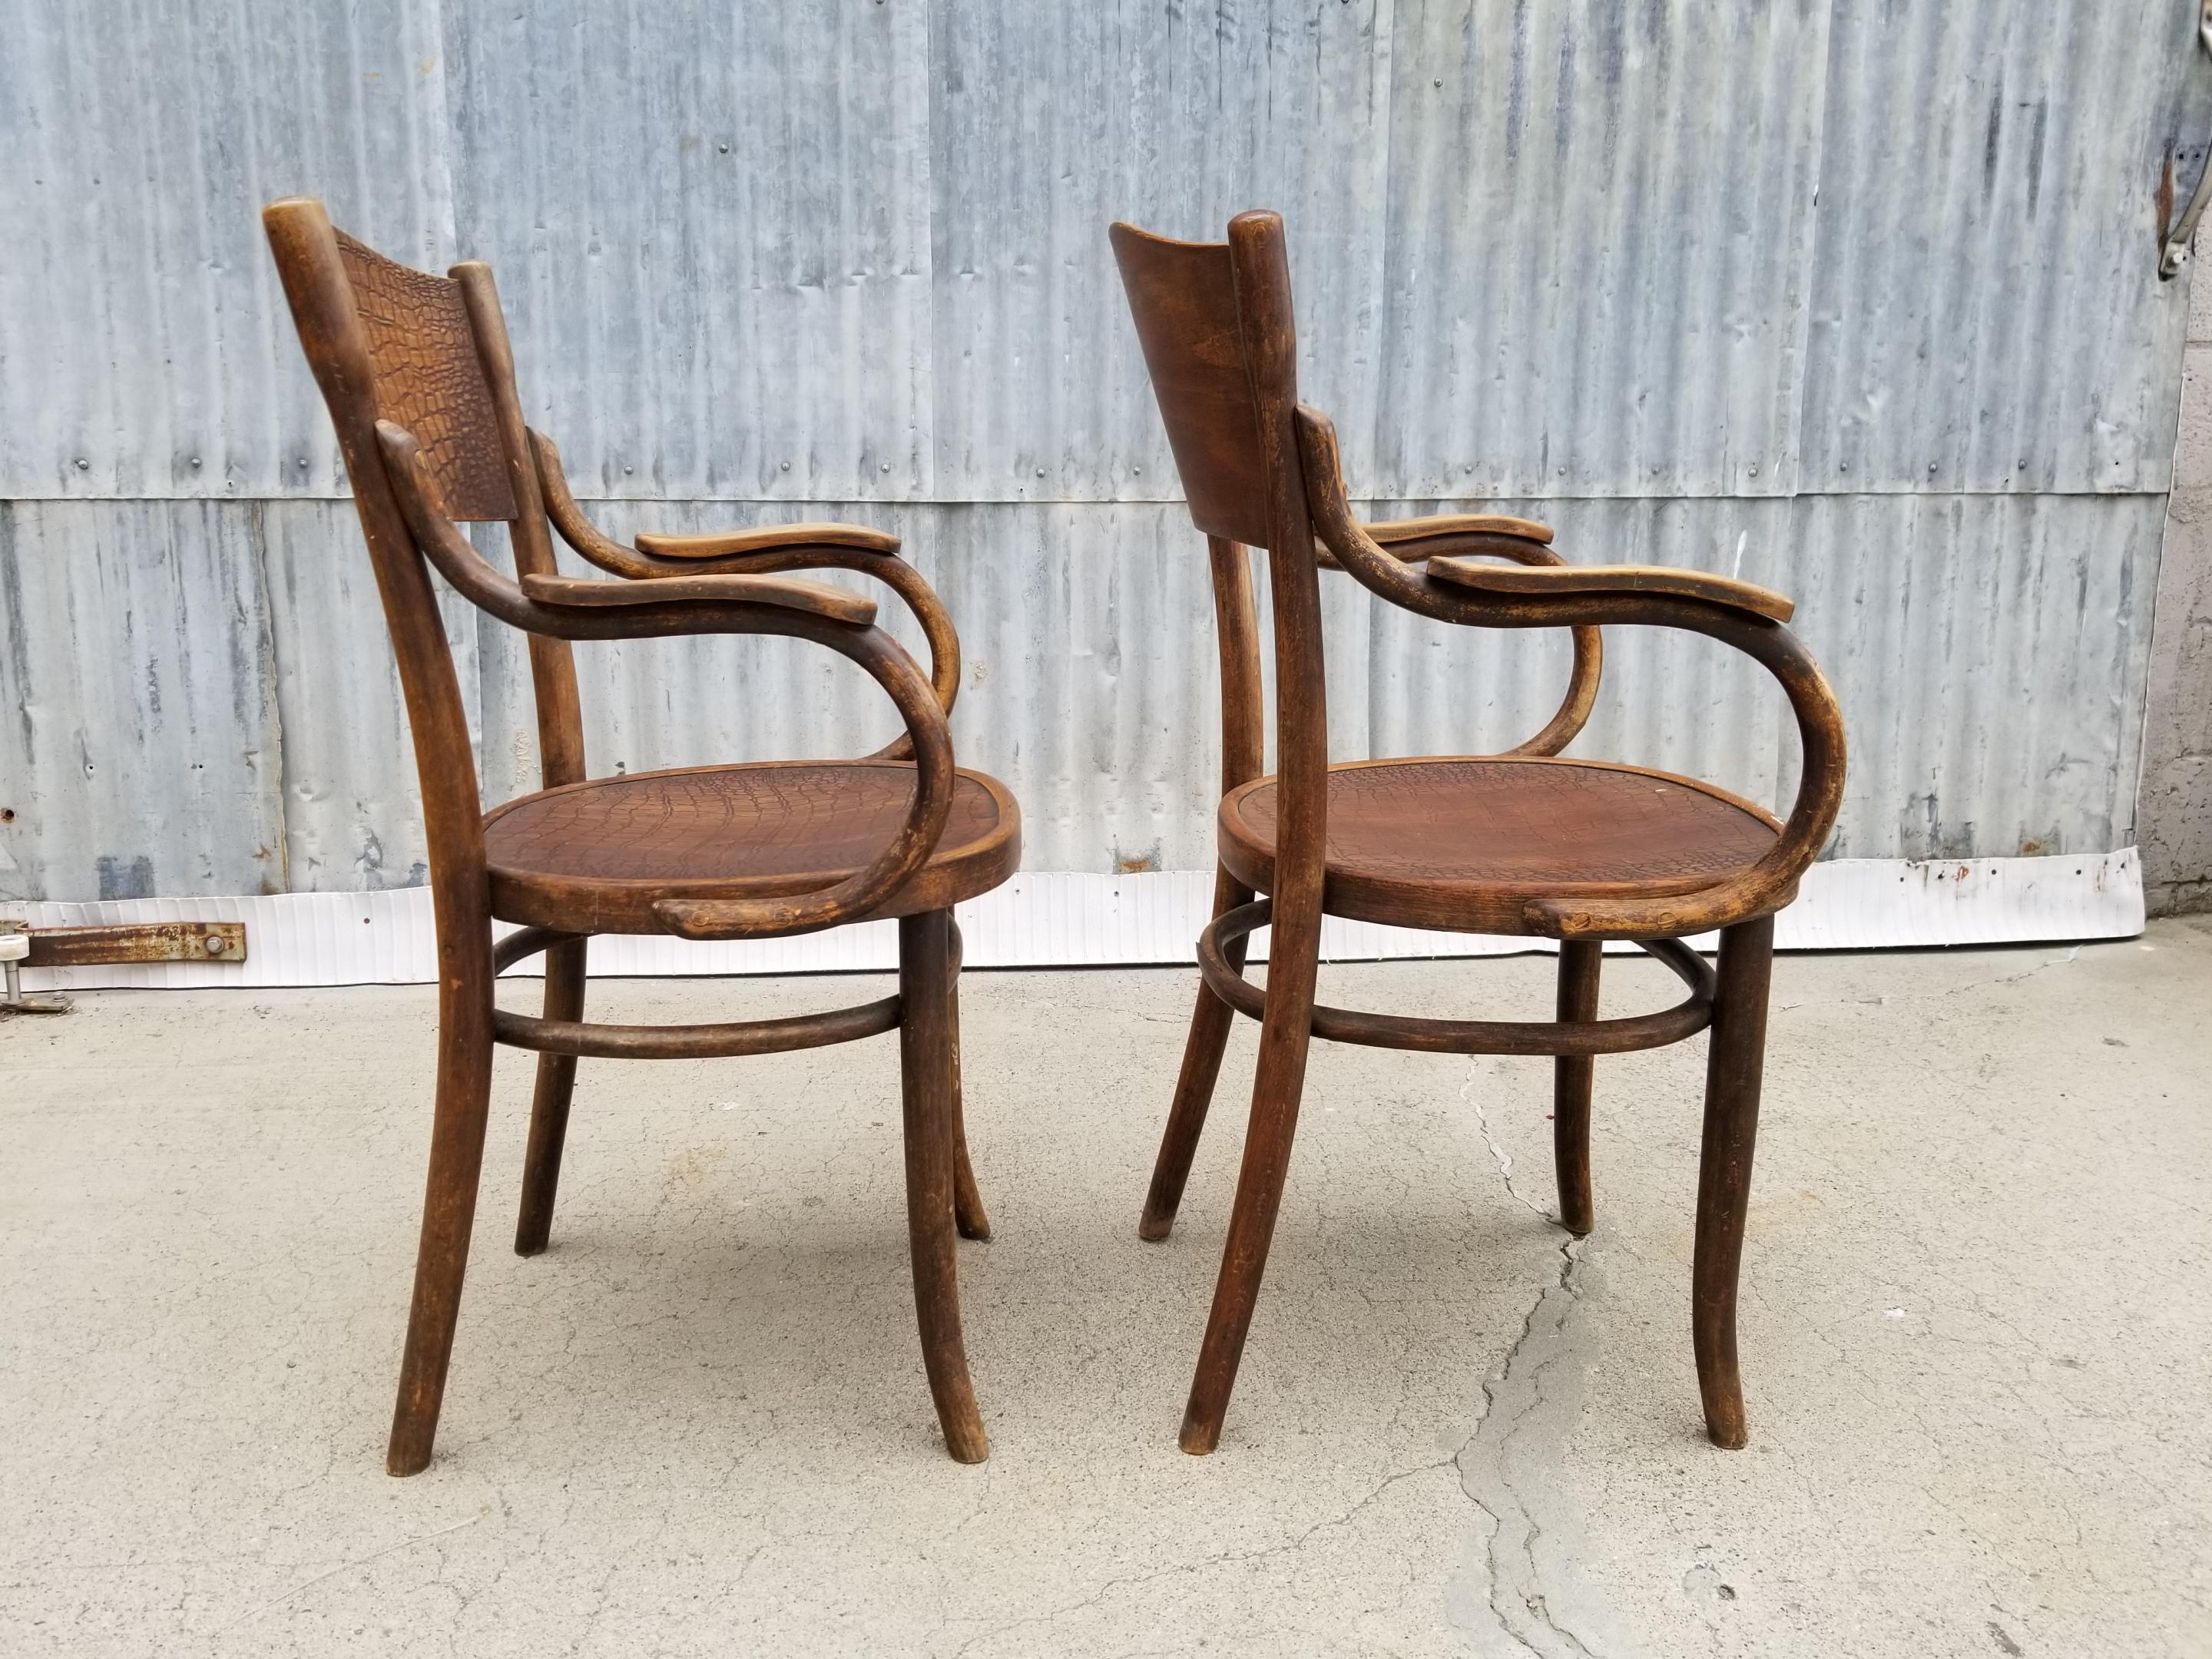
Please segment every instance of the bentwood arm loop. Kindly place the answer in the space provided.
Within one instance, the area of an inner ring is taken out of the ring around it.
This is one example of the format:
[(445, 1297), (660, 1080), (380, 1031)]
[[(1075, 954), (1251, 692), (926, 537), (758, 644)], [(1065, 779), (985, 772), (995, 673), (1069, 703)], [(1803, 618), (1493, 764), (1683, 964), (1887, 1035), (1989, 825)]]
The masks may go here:
[[(960, 687), (961, 658), (957, 633), (945, 606), (921, 573), (900, 556), (898, 538), (866, 527), (838, 524), (795, 524), (700, 536), (639, 536), (635, 548), (615, 542), (591, 523), (573, 496), (556, 445), (543, 434), (531, 428), (528, 433), (548, 514), (556, 532), (583, 559), (613, 574), (633, 580), (690, 578), (708, 574), (763, 574), (783, 571), (848, 568), (881, 582), (896, 593), (916, 618), (930, 650), (932, 688), (944, 713), (951, 714)], [(872, 757), (892, 759), (910, 758), (909, 739), (902, 735)]]
[(1296, 419), (1315, 530), (1340, 564), (1369, 590), (1407, 610), (1443, 622), (1487, 628), (1595, 627), (1611, 623), (1675, 628), (1715, 639), (1759, 661), (1780, 684), (1797, 721), (1803, 754), (1800, 787), (1782, 833), (1764, 857), (1728, 880), (1687, 896), (1638, 899), (1530, 899), (1522, 914), (1532, 932), (1565, 939), (1687, 935), (1724, 927), (1780, 908), (1828, 838), (1841, 805), (1846, 758), (1840, 708), (1811, 655), (1776, 616), (1790, 614), (1786, 599), (1724, 578), (1637, 567), (1607, 569), (1541, 568), (1510, 572), (1515, 591), (1490, 590), (1416, 574), (1376, 542), (1352, 515), (1344, 493), (1334, 432), (1325, 415), (1301, 405)]
[[(1538, 521), (1492, 514), (1454, 514), (1363, 524), (1358, 526), (1379, 556), (1411, 565), (1451, 555), (1495, 557), (1542, 568), (1562, 568), (1566, 562), (1550, 546), (1553, 528)], [(1602, 672), (1602, 639), (1596, 627), (1572, 629), (1573, 662), (1568, 687), (1554, 715), (1534, 736), (1504, 753), (1514, 756), (1549, 757), (1559, 754), (1578, 734), (1594, 710)], [(1323, 568), (1347, 570), (1324, 539), (1316, 549), (1316, 561)], [(1357, 578), (1372, 589), (1375, 583)]]
[(864, 916), (912, 878), (943, 838), (955, 788), (955, 765), (946, 714), (917, 665), (898, 642), (872, 625), (873, 605), (839, 590), (773, 576), (720, 574), (688, 577), (671, 600), (620, 605), (556, 602), (564, 590), (592, 586), (553, 578), (513, 581), (482, 558), (452, 520), (434, 505), (416, 438), (390, 421), (379, 421), (376, 431), (395, 496), (417, 544), (437, 569), (467, 599), (490, 614), (526, 632), (565, 639), (628, 639), (714, 634), (769, 634), (802, 638), (826, 647), (860, 665), (890, 696), (904, 720), (916, 763), (917, 790), (903, 825), (874, 861), (847, 879), (812, 892), (757, 899), (664, 899), (653, 910), (671, 933), (692, 939), (721, 939), (787, 935), (826, 929)]

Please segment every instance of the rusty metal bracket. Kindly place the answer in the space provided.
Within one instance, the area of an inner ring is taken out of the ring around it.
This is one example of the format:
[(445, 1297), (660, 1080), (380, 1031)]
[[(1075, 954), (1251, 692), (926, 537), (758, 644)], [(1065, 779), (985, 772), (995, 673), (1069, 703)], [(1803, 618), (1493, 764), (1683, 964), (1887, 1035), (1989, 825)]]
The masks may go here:
[(247, 956), (245, 924), (234, 922), (172, 922), (68, 927), (30, 930), (17, 923), (0, 922), (0, 926), (27, 935), (30, 947), (25, 966), (44, 969), (112, 964), (176, 962), (241, 963)]
[[(2212, 191), (2212, 151), (2209, 151), (2194, 190), (2179, 220), (2170, 228), (2164, 240), (2158, 274), (2161, 281), (2170, 280), (2178, 275), (2183, 260)], [(2212, 54), (2212, 0), (2201, 0), (2197, 40), (2208, 54)]]
[(5, 993), (0, 996), (0, 1014), (68, 1012), (73, 1003), (67, 996), (22, 993), (20, 985), (20, 968), (53, 969), (108, 964), (175, 962), (242, 963), (247, 957), (246, 927), (237, 922), (177, 922), (83, 926), (30, 930), (20, 921), (0, 920), (0, 967), (4, 969)]
[(23, 933), (8, 931), (8, 924), (0, 924), (0, 974), (4, 974), (4, 989), (0, 989), (0, 1018), (17, 1014), (68, 1013), (73, 1006), (69, 997), (22, 993), (20, 981), (20, 965), (29, 955), (29, 939)]

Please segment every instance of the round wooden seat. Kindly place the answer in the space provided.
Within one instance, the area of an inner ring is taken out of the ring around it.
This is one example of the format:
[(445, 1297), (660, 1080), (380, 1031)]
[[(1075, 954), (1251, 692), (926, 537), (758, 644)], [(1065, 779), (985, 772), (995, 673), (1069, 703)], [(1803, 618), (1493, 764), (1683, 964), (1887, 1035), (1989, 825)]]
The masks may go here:
[[(1561, 896), (1666, 896), (1711, 886), (1758, 860), (1774, 843), (1781, 827), (1767, 812), (1707, 784), (1671, 775), (1605, 763), (1518, 757), (1388, 760), (1337, 765), (1329, 773), (1324, 907), (1329, 914), (1392, 925), (1500, 933), (1528, 933), (1522, 907), (1528, 898)], [(1273, 889), (1278, 781), (1270, 775), (1243, 785), (1223, 799), (1218, 813), (1221, 860), (1238, 880), (1264, 893)]]
[[(575, 932), (650, 933), (664, 932), (651, 913), (656, 900), (775, 896), (826, 888), (867, 866), (895, 836), (910, 809), (916, 775), (910, 762), (868, 761), (775, 763), (678, 769), (598, 779), (518, 798), (492, 811), (483, 820), (493, 915), (501, 919)], [(927, 864), (872, 917), (889, 918), (940, 909), (995, 888), (1014, 872), (1020, 854), (1019, 810), (1007, 788), (988, 775), (961, 770), (943, 838)]]

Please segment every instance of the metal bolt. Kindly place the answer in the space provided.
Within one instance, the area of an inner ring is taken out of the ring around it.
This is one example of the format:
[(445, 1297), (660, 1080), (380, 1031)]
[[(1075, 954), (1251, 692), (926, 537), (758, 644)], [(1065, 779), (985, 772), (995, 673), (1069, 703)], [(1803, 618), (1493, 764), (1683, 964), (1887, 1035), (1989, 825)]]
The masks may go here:
[(301, 470), (307, 470), (310, 465), (307, 458), (300, 458), (297, 462), (297, 466)]
[(726, 155), (729, 153), (730, 147), (728, 143), (725, 143), (718, 145), (719, 153)]
[(216, 934), (210, 934), (204, 939), (204, 947), (209, 956), (221, 956), (226, 948), (226, 942), (222, 937)]
[(203, 465), (202, 458), (194, 456), (190, 459), (190, 465), (195, 469), (198, 469)]
[(1046, 475), (1046, 469), (1042, 467), (1039, 467), (1036, 469), (1036, 476), (1040, 478), (1043, 478)]
[(1759, 465), (1756, 463), (1752, 463), (1748, 469), (1749, 476), (1754, 477), (1758, 477), (1759, 472)]
[(781, 463), (781, 470), (787, 472), (790, 471), (791, 465), (788, 460), (785, 460)]
[(624, 465), (623, 471), (626, 475), (634, 474), (634, 466), (629, 465)]
[[(881, 471), (887, 474), (891, 471), (891, 464), (886, 461), (881, 464)], [(882, 0), (878, 0), (879, 4)]]
[(89, 465), (88, 459), (78, 458), (75, 461), (76, 467), (82, 471), (88, 471)]

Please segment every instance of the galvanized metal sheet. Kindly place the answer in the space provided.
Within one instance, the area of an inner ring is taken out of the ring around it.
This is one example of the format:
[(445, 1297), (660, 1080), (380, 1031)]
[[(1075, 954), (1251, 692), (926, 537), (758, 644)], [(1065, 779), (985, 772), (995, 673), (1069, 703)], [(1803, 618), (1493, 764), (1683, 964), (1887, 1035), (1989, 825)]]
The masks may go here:
[(2157, 281), (2159, 189), (2170, 152), (2182, 145), (2180, 191), (2193, 184), (2212, 125), (2212, 71), (2195, 40), (2196, 7), (2174, 0), (2130, 9), (2090, 0), (2012, 5), (1898, 4), (1896, 0), (1835, 0), (1803, 433), (1802, 485), (1820, 490), (2163, 491), (2169, 487), (2188, 284)]
[[(1363, 486), (1401, 496), (1786, 494), (1794, 486), (1814, 197), (1827, 75), (1826, 0), (1667, 0), (1636, 8), (1553, 0), (1427, 0), (1398, 9), (1393, 116), (1377, 470)], [(1309, 216), (1305, 237), (1330, 234)]]
[(334, 437), (300, 357), (257, 216), (262, 204), (289, 193), (324, 196), (338, 222), (398, 257), (440, 270), (453, 257), (438, 0), (370, 0), (338, 9), (274, 0), (148, 0), (125, 16), (104, 8), (0, 4), (0, 216), (10, 241), (0, 286), (0, 498), (329, 495), (343, 487)]
[[(325, 419), (291, 337), (253, 210), (287, 191), (323, 194), (341, 224), (428, 269), (478, 254), (502, 275), (528, 405), (617, 532), (828, 514), (899, 528), (959, 621), (969, 663), (956, 740), (1022, 795), (1033, 870), (1196, 869), (1211, 861), (1216, 702), (1210, 599), (1102, 234), (1113, 216), (1197, 237), (1261, 202), (1289, 217), (1309, 398), (1334, 413), (1362, 492), (1534, 510), (1572, 554), (1729, 568), (1792, 592), (1852, 722), (1852, 783), (1835, 851), (1867, 857), (2105, 850), (2129, 840), (2143, 649), (2179, 366), (2182, 285), (2155, 286), (2151, 205), (2166, 143), (2212, 132), (2212, 83), (2176, 15), (2122, 28), (2096, 7), (1965, 9), (1841, 0), (1659, 0), (1633, 11), (1546, 0), (1228, 0), (1215, 7), (1000, 8), (971, 0), (739, 9), (710, 15), (394, 0), (333, 9), (155, 0), (94, 30), (64, 10), (0, 2), (0, 128), (15, 162), (0, 179), (15, 253), (0, 271), (0, 519), (6, 526), (1, 769), (3, 891), (61, 898), (372, 886), (420, 878), (415, 784), (380, 623)], [(706, 641), (580, 648), (594, 770), (872, 748), (896, 727), (864, 676), (794, 641)], [(1445, 634), (1328, 579), (1330, 691), (1338, 755), (1499, 748), (1540, 724), (1565, 674), (1561, 641)], [(1794, 744), (1759, 673), (1699, 641), (1615, 633), (1605, 700), (1578, 750), (1676, 766), (1769, 800), (1792, 782)], [(487, 795), (536, 786), (526, 677), (514, 636), (454, 609), (449, 627), (480, 708)]]
[(77, 900), (286, 891), (287, 883), (278, 774), (278, 720), (268, 613), (257, 552), (257, 507), (241, 502), (0, 502), (0, 896)]
[(651, 498), (906, 496), (927, 494), (931, 464), (929, 15), (921, 3), (665, 7), (449, 0), (454, 168), (462, 247), (501, 275), (529, 417), (561, 443), (578, 488), (588, 494)]
[(933, 185), (936, 216), (936, 498), (992, 501), (1165, 500), (1180, 495), (1105, 236), (1115, 218), (1185, 240), (1220, 240), (1230, 216), (1250, 207), (1279, 208), (1288, 219), (1310, 397), (1337, 414), (1352, 464), (1365, 472), (1374, 421), (1377, 356), (1392, 319), (1380, 304), (1386, 222), (1382, 210), (1391, 131), (1391, 0), (1296, 0), (1191, 7), (1128, 0), (1074, 7), (1007, 6), (991, 0), (939, 0), (932, 20)]
[[(361, 891), (422, 884), (428, 875), (418, 784), (403, 698), (372, 568), (350, 501), (276, 501), (261, 506), (262, 544), (282, 738), (283, 806), (290, 891)], [(448, 635), (465, 702), (474, 718), (479, 676), (475, 659), (478, 613), (441, 585)]]

